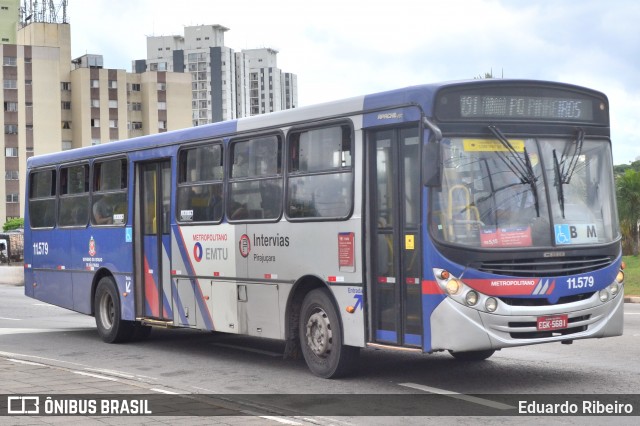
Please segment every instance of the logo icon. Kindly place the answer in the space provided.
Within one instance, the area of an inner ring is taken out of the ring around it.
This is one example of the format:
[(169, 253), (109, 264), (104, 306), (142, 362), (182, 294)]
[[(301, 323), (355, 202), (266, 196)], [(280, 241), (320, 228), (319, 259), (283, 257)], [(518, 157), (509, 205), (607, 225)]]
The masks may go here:
[(95, 241), (92, 235), (89, 242), (89, 252), (88, 252), (91, 257), (94, 257), (96, 254), (97, 253), (96, 248)]
[(40, 410), (39, 403), (39, 396), (9, 396), (7, 400), (7, 414), (39, 414)]
[(240, 253), (244, 258), (248, 257), (249, 254), (251, 249), (251, 245), (250, 238), (245, 234), (244, 234), (240, 237), (239, 244), (239, 249)]
[(194, 258), (197, 261), (195, 262), (200, 262), (202, 259), (203, 254), (203, 250), (202, 245), (198, 242), (196, 242), (194, 246), (193, 252)]

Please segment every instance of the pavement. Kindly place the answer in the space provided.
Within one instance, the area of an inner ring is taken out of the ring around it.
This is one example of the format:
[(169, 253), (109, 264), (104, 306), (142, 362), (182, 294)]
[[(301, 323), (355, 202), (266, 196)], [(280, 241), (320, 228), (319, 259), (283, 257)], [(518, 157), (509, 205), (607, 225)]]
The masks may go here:
[[(318, 424), (299, 417), (292, 417), (278, 413), (269, 413), (263, 408), (258, 408), (210, 395), (187, 394), (178, 389), (160, 389), (154, 384), (115, 375), (103, 371), (95, 372), (79, 369), (75, 366), (57, 365), (34, 356), (29, 356), (0, 351), (0, 425), (49, 425), (70, 424), (84, 425), (88, 424), (105, 425), (147, 425), (156, 424), (179, 425), (207, 425), (211, 424), (232, 425), (269, 425), (288, 424), (293, 425)], [(154, 399), (160, 397), (165, 399), (153, 405), (154, 409), (160, 407), (160, 415), (126, 416), (77, 415), (73, 416), (51, 415), (38, 416), (32, 415), (8, 415), (8, 406), (14, 407), (21, 401), (12, 400), (10, 405), (9, 399), (22, 395), (39, 395), (42, 408), (48, 395), (58, 399), (67, 397), (102, 398), (107, 396), (127, 399), (129, 394), (132, 400), (136, 398)], [(12, 267), (0, 266), (1, 285), (23, 286), (22, 267)], [(625, 296), (625, 303), (640, 303), (640, 296)], [(195, 405), (192, 411), (187, 411)]]

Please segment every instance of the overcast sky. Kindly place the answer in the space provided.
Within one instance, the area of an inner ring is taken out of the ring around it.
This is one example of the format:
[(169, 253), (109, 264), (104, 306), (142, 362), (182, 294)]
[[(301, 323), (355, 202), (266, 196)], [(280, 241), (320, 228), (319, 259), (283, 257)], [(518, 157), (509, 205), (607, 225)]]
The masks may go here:
[(640, 157), (640, 2), (636, 0), (381, 0), (325, 0), (317, 2), (300, 0), (89, 0), (71, 0), (68, 9), (74, 58), (87, 53), (103, 54), (105, 67), (131, 70), (131, 60), (146, 58), (146, 36), (182, 35), (184, 26), (219, 24), (230, 29), (225, 35), (225, 45), (235, 50), (266, 47), (278, 50), (278, 68), (298, 75), (299, 106), (418, 84), (472, 78), (490, 71), (497, 77), (553, 80), (586, 86), (604, 92), (610, 99), (614, 163), (623, 165)]

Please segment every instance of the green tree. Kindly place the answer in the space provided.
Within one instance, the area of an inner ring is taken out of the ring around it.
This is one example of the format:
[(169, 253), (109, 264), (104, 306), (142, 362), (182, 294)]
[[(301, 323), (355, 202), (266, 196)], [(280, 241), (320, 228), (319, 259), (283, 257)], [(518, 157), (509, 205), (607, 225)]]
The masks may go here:
[(640, 173), (632, 169), (627, 169), (616, 181), (617, 200), (620, 220), (620, 226), (623, 238), (623, 253), (627, 255), (631, 254), (638, 255), (638, 221), (640, 218)]
[(4, 224), (3, 226), (3, 230), (6, 231), (22, 228), (24, 227), (24, 219), (22, 218), (14, 218), (16, 219), (11, 219)]

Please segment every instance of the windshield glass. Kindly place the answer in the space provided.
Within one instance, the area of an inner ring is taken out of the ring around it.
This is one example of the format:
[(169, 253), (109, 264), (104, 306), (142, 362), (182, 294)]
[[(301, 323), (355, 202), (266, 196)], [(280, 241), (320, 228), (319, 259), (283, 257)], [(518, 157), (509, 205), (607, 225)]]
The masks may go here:
[(608, 243), (617, 238), (617, 222), (614, 200), (610, 145), (604, 140), (585, 140), (581, 131), (576, 138), (538, 138), (508, 139), (500, 137), (489, 139), (455, 138), (442, 140), (443, 168), (443, 182), (441, 188), (434, 189), (432, 200), (432, 235), (443, 242), (483, 248), (536, 247), (569, 246)]

